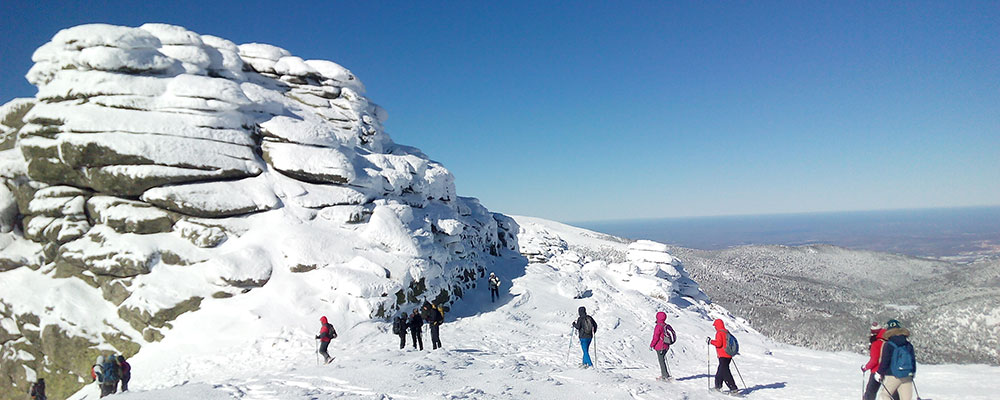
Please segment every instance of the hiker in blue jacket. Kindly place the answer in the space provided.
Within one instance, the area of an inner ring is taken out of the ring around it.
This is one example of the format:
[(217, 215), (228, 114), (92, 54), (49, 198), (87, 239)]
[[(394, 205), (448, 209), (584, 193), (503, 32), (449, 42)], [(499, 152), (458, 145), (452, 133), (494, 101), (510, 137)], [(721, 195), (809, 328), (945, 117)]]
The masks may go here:
[(878, 398), (889, 400), (896, 394), (903, 400), (910, 400), (914, 391), (913, 379), (916, 369), (915, 356), (912, 344), (908, 341), (909, 331), (901, 326), (900, 322), (893, 319), (886, 323), (886, 329), (884, 336), (887, 342), (883, 345), (878, 372), (882, 377), (882, 389)]
[(594, 367), (589, 354), (589, 347), (593, 340), (597, 327), (596, 321), (591, 316), (587, 315), (585, 307), (581, 306), (578, 310), (579, 316), (577, 320), (572, 323), (572, 327), (577, 330), (583, 352), (582, 367)]

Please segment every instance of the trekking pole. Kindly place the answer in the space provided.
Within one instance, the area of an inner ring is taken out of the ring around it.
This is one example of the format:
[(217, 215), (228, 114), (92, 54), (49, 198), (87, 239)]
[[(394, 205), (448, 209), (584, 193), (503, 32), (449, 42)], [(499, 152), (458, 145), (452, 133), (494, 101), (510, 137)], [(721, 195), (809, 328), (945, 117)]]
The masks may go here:
[(862, 379), (863, 377), (862, 384), (862, 400), (865, 400), (865, 395), (867, 391), (867, 383), (866, 374), (864, 370), (862, 372)]
[(596, 339), (596, 335), (593, 339), (592, 337), (592, 343), (594, 347), (594, 354), (591, 361), (595, 368), (596, 368), (597, 350)]
[(748, 389), (742, 377), (738, 367), (735, 362), (735, 358), (733, 358), (732, 361), (733, 366), (734, 366), (737, 371), (739, 378), (740, 376), (741, 382), (742, 384), (743, 382), (744, 390)]
[(573, 337), (572, 333), (574, 329), (571, 328), (571, 332), (568, 337), (569, 341), (568, 344), (568, 348), (566, 354), (566, 363), (569, 364), (569, 356), (572, 351)]
[(916, 394), (917, 400), (922, 400), (922, 399), (919, 395), (919, 391), (918, 391), (915, 383), (916, 382), (911, 380), (911, 382), (914, 388), (914, 393)]
[(317, 365), (320, 365), (319, 354), (319, 339), (316, 339), (316, 350), (315, 352)]

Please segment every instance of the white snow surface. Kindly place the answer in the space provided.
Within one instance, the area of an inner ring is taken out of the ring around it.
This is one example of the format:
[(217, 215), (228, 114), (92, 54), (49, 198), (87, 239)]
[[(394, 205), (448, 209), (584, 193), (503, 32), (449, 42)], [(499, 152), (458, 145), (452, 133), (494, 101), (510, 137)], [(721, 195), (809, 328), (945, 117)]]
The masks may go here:
[[(718, 306), (682, 296), (656, 293), (670, 282), (653, 276), (615, 272), (605, 263), (564, 249), (551, 251), (562, 261), (524, 265), (524, 258), (510, 257), (494, 267), (502, 281), (501, 300), (491, 303), (485, 287), (470, 292), (447, 313), (441, 332), (444, 348), (431, 351), (429, 333), (424, 333), (425, 350), (402, 349), (387, 322), (361, 318), (348, 310), (359, 305), (330, 293), (347, 275), (368, 274), (369, 284), (351, 290), (380, 290), (377, 277), (382, 271), (364, 262), (348, 262), (339, 267), (317, 269), (300, 275), (276, 270), (268, 285), (235, 298), (205, 300), (200, 311), (181, 315), (162, 342), (148, 344), (130, 361), (133, 368), (132, 391), (114, 398), (155, 400), (185, 398), (212, 399), (562, 399), (591, 398), (614, 399), (722, 399), (730, 397), (707, 390), (709, 372), (714, 373), (714, 354), (704, 341), (713, 332), (711, 319), (722, 318), (741, 344), (741, 354), (734, 359), (741, 377), (736, 380), (750, 399), (858, 399), (864, 380), (859, 368), (867, 358), (858, 354), (822, 352), (776, 343), (759, 334)], [(1000, 368), (976, 365), (919, 365), (916, 383), (923, 399), (990, 399), (1000, 388)], [(595, 250), (605, 247), (624, 249), (628, 246), (605, 235), (535, 218), (518, 217), (521, 242), (538, 242), (538, 232), (563, 240), (571, 247)], [(679, 338), (668, 357), (673, 381), (659, 383), (655, 354), (648, 349), (656, 311), (665, 311)], [(592, 354), (597, 368), (579, 369), (580, 348), (569, 327), (583, 305), (599, 324)], [(329, 365), (317, 366), (315, 337), (321, 315), (328, 316), (340, 335), (329, 347), (336, 359)], [(576, 299), (561, 295), (557, 286), (566, 281), (576, 282), (592, 292), (588, 297)], [(71, 398), (96, 399), (97, 385), (89, 385)]]

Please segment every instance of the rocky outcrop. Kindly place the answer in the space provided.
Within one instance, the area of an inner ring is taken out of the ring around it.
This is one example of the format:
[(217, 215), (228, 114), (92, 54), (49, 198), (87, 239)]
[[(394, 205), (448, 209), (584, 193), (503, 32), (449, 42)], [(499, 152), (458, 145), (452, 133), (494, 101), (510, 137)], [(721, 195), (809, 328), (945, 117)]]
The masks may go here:
[[(259, 43), (239, 44), (172, 25), (146, 24), (136, 28), (96, 24), (63, 29), (34, 53), (27, 80), (39, 88), (35, 98), (14, 100), (0, 108), (0, 275), (1, 286), (32, 278), (38, 284), (72, 280), (76, 291), (94, 290), (90, 296), (109, 310), (103, 323), (91, 315), (39, 320), (32, 329), (0, 333), (0, 338), (20, 343), (35, 359), (4, 357), (4, 372), (26, 365), (55, 372), (45, 380), (74, 386), (81, 366), (44, 356), (74, 342), (89, 358), (109, 346), (127, 353), (170, 334), (171, 322), (183, 313), (197, 311), (203, 302), (220, 301), (268, 285), (275, 274), (295, 271), (297, 279), (331, 279), (334, 297), (350, 303), (350, 311), (368, 318), (384, 316), (426, 300), (449, 304), (474, 285), (494, 256), (517, 250), (516, 222), (490, 212), (474, 199), (457, 197), (451, 172), (416, 149), (394, 143), (384, 131), (388, 113), (365, 96), (365, 87), (350, 70), (330, 61), (302, 59), (279, 47)], [(27, 291), (0, 291), (0, 300), (35, 313)], [(13, 385), (20, 388), (28, 377), (19, 375)]]

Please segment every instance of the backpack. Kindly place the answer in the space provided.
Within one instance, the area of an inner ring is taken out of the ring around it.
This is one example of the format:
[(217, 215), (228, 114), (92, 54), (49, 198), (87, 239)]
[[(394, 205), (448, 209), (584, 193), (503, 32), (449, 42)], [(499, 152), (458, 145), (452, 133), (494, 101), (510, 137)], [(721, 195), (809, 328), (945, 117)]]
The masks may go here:
[(332, 324), (327, 323), (325, 325), (328, 329), (326, 336), (331, 339), (333, 339), (337, 338), (337, 334)]
[(581, 333), (586, 334), (590, 334), (594, 333), (594, 329), (590, 316), (586, 316), (581, 326)]
[(101, 383), (112, 383), (117, 382), (119, 378), (116, 373), (116, 369), (113, 361), (105, 361), (101, 366)]
[(664, 324), (663, 335), (661, 338), (661, 341), (669, 346), (676, 342), (676, 334), (672, 327), (668, 324)]
[(439, 314), (439, 320), (438, 318), (437, 323), (439, 326), (442, 322), (443, 324), (445, 314), (443, 309), (441, 305), (437, 305), (436, 309)]
[(739, 354), (739, 344), (737, 339), (730, 333), (726, 330), (727, 337), (724, 351), (730, 356), (734, 356)]
[(401, 334), (402, 330), (402, 326), (405, 322), (399, 318), (395, 318), (392, 324), (392, 333), (397, 335)]
[(907, 341), (902, 345), (897, 345), (891, 341), (887, 341), (885, 345), (891, 345), (892, 349), (889, 366), (891, 374), (897, 378), (914, 377), (916, 368), (914, 350), (912, 344)]

